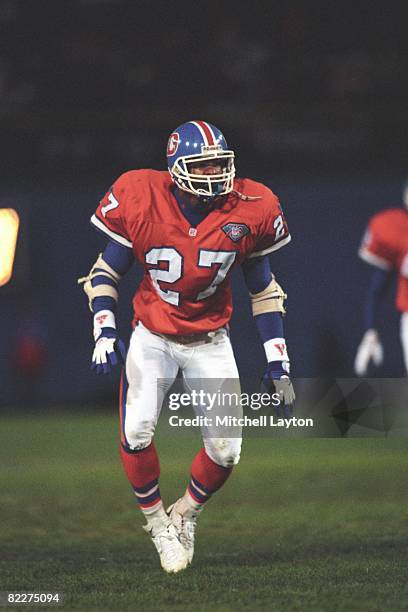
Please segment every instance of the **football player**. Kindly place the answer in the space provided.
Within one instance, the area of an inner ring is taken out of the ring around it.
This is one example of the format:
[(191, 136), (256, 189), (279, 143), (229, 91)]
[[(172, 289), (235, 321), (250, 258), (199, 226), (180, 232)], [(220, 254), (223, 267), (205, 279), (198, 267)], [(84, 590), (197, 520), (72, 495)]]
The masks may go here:
[[(145, 169), (128, 171), (117, 179), (101, 201), (90, 222), (109, 239), (105, 249), (97, 259), (88, 276), (82, 279), (94, 317), (95, 348), (91, 362), (97, 373), (108, 373), (115, 364), (125, 361), (120, 390), (121, 456), (125, 471), (147, 522), (145, 527), (158, 551), (162, 566), (168, 573), (185, 569), (193, 557), (196, 521), (207, 500), (224, 484), (240, 457), (241, 437), (204, 436), (204, 444), (192, 461), (190, 481), (184, 494), (165, 511), (159, 489), (159, 461), (153, 438), (163, 400), (180, 369), (187, 385), (194, 379), (238, 380), (238, 372), (228, 333), (228, 325), (232, 311), (230, 277), (233, 266), (241, 264), (250, 295), (253, 313), (264, 346), (268, 365), (262, 381), (281, 396), (281, 407), (290, 410), (295, 397), (289, 374), (289, 359), (284, 336), (282, 317), (286, 295), (271, 272), (268, 255), (291, 241), (287, 225), (277, 197), (264, 185), (249, 179), (235, 179), (234, 152), (229, 149), (221, 131), (212, 124), (196, 120), (182, 124), (170, 135), (167, 148), (168, 171)], [(127, 355), (116, 328), (115, 314), (119, 280), (130, 268), (135, 259), (144, 266), (144, 276), (134, 295), (133, 331)]]
[(396, 308), (401, 314), (400, 335), (406, 370), (408, 375), (408, 181), (403, 188), (403, 207), (384, 210), (373, 216), (370, 220), (359, 251), (360, 257), (367, 262), (375, 267), (371, 277), (367, 299), (365, 306), (365, 332), (357, 351), (354, 367), (357, 376), (366, 376), (372, 364), (377, 367), (383, 363), (383, 348), (378, 329), (378, 308), (381, 298), (387, 290), (394, 274), (398, 274), (398, 285), (396, 299)]

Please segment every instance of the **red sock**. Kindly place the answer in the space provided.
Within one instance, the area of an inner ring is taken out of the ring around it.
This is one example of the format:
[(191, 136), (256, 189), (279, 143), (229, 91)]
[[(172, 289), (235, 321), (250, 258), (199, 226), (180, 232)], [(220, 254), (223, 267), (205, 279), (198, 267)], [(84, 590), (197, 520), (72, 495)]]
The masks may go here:
[(191, 473), (191, 479), (186, 492), (189, 497), (194, 501), (195, 505), (200, 506), (208, 500), (214, 492), (221, 488), (230, 475), (233, 467), (225, 468), (215, 463), (207, 454), (203, 447), (197, 454), (192, 462)]
[(136, 496), (138, 503), (142, 511), (146, 514), (151, 514), (157, 510), (162, 504), (158, 481), (160, 473), (159, 459), (154, 444), (152, 443), (147, 447), (139, 451), (127, 451), (121, 444), (120, 451), (123, 466)]

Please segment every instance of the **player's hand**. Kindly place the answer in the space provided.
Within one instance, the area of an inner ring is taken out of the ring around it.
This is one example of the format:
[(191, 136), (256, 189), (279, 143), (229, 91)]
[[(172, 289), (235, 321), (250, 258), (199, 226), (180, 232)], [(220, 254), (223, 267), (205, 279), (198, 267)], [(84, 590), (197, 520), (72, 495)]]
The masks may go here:
[(102, 329), (101, 333), (96, 341), (92, 357), (92, 362), (91, 369), (95, 370), (97, 374), (109, 374), (114, 366), (125, 363), (126, 359), (126, 350), (124, 342), (119, 338), (116, 329), (108, 327)]
[(276, 361), (268, 363), (267, 369), (262, 379), (262, 390), (272, 394), (277, 393), (281, 400), (279, 405), (274, 407), (278, 416), (289, 418), (293, 416), (293, 410), (295, 399), (296, 398), (292, 382), (286, 369), (284, 369), (282, 361)]
[(375, 367), (379, 367), (383, 362), (383, 347), (378, 332), (373, 329), (368, 329), (365, 333), (359, 346), (356, 355), (354, 363), (354, 371), (357, 376), (365, 376), (369, 368), (371, 361)]

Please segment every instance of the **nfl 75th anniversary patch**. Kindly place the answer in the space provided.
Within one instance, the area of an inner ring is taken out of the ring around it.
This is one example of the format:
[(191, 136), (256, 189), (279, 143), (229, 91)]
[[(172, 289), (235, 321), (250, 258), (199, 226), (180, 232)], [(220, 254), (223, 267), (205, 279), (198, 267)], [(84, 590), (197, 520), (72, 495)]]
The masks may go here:
[(221, 227), (222, 229), (227, 236), (234, 242), (237, 242), (247, 235), (250, 231), (247, 225), (242, 223), (229, 223)]

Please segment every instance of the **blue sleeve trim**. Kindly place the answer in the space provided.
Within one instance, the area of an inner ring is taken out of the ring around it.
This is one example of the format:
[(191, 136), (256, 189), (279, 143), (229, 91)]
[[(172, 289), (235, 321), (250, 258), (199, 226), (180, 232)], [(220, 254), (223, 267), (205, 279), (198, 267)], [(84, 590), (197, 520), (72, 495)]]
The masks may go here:
[(91, 224), (97, 229), (101, 232), (109, 237), (113, 241), (128, 248), (132, 248), (132, 243), (128, 239), (121, 235), (115, 232), (110, 229), (94, 214), (91, 218)]

